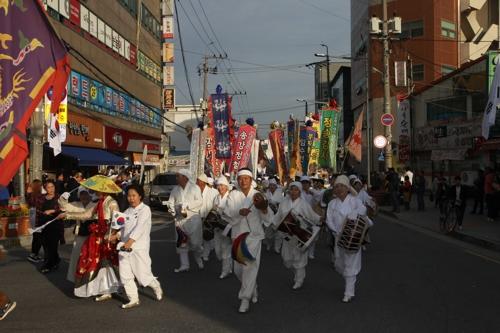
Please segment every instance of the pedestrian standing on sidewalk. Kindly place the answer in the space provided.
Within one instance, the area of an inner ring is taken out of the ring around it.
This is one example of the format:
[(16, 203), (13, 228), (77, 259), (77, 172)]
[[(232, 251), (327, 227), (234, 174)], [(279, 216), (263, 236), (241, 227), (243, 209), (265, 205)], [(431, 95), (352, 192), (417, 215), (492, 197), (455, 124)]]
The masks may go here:
[[(30, 209), (30, 220), (32, 228), (39, 227), (41, 222), (41, 206), (43, 199), (42, 188), (42, 181), (38, 179), (35, 179), (30, 186), (29, 185), (26, 191), (26, 201)], [(39, 255), (40, 250), (42, 247), (42, 238), (41, 233), (33, 233), (32, 236), (31, 254), (27, 258), (27, 260), (36, 263), (37, 263), (43, 260)]]
[(450, 188), (448, 196), (450, 200), (454, 203), (453, 206), (456, 210), (456, 217), (459, 230), (462, 230), (462, 225), (466, 204), (466, 199), (467, 195), (465, 186), (461, 185), (461, 177), (457, 175), (454, 179), (455, 185)]
[[(58, 247), (61, 236), (61, 229), (62, 221), (55, 221), (41, 230), (42, 244), (44, 251), (44, 264), (41, 270), (41, 272), (45, 274), (57, 269), (60, 262), (61, 261), (58, 252)], [(56, 183), (52, 180), (48, 180), (45, 184), (45, 189), (47, 193), (43, 198), (40, 207), (40, 225), (43, 225), (59, 216), (58, 196), (56, 193)]]
[(402, 187), (403, 198), (405, 209), (408, 210), (410, 209), (410, 205), (412, 194), (412, 185), (409, 179), (409, 176), (404, 176), (404, 181)]
[(142, 286), (152, 288), (158, 301), (161, 301), (163, 297), (163, 291), (157, 279), (153, 274), (151, 269), (150, 246), (150, 235), (152, 223), (150, 207), (143, 203), (144, 193), (142, 186), (134, 184), (127, 187), (127, 198), (129, 203), (129, 207), (124, 213), (129, 217), (120, 232), (114, 236), (120, 241), (117, 246), (119, 250), (119, 269), (120, 279), (123, 285), (129, 301), (121, 306), (124, 309), (130, 308), (140, 305), (137, 286), (135, 280)]
[(415, 190), (417, 197), (417, 203), (418, 211), (424, 211), (425, 209), (424, 198), (426, 187), (426, 181), (425, 179), (423, 170), (420, 170), (417, 174), (415, 178), (414, 183)]
[(440, 213), (439, 220), (440, 218), (440, 228), (444, 230), (444, 222), (445, 220), (448, 201), (448, 195), (449, 189), (447, 183), (446, 185), (446, 180), (442, 175), (439, 179), (439, 183), (437, 184), (436, 195), (436, 204), (438, 205)]
[(389, 168), (388, 173), (386, 178), (391, 201), (393, 208), (392, 212), (399, 213), (400, 211), (399, 204), (400, 206), (400, 182), (399, 175), (395, 172), (394, 168)]
[(499, 183), (495, 183), (495, 172), (489, 167), (487, 167), (485, 173), (484, 186), (484, 190), (487, 209), (487, 217), (489, 222), (493, 222), (497, 216), (498, 208), (497, 209), (498, 202), (494, 201), (496, 196), (494, 185)]
[[(484, 172), (483, 170), (478, 170), (478, 176), (474, 181), (473, 185), (474, 205), (471, 214), (476, 214), (477, 212), (480, 216), (481, 215), (483, 214), (484, 202), (484, 185), (485, 181)], [(479, 207), (479, 211), (477, 211), (478, 206)]]

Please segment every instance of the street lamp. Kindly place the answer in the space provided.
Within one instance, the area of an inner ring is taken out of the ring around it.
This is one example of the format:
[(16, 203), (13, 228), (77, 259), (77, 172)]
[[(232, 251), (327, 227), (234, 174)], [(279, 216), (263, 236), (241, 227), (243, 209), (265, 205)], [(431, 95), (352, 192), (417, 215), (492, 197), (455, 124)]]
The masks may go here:
[(330, 84), (331, 84), (330, 79), (330, 61), (328, 45), (324, 44), (319, 44), (324, 47), (325, 47), (326, 51), (326, 53), (315, 53), (314, 56), (319, 57), (326, 58), (327, 72), (327, 85), (328, 89), (327, 96), (328, 101), (329, 101), (331, 97), (331, 93)]
[(301, 98), (297, 98), (296, 101), (299, 102), (304, 102), (305, 104), (305, 115), (307, 118), (308, 112), (308, 101), (305, 99)]

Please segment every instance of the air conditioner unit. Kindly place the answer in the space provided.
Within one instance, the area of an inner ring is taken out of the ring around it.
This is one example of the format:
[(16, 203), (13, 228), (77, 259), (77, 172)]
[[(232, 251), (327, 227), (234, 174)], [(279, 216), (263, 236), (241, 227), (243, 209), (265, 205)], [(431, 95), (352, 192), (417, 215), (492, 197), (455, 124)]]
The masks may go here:
[(394, 17), (390, 22), (390, 30), (395, 34), (401, 34), (402, 30), (402, 21), (401, 17)]
[(370, 33), (373, 34), (377, 34), (381, 33), (382, 30), (381, 27), (382, 20), (376, 17), (372, 17), (371, 19), (370, 17)]

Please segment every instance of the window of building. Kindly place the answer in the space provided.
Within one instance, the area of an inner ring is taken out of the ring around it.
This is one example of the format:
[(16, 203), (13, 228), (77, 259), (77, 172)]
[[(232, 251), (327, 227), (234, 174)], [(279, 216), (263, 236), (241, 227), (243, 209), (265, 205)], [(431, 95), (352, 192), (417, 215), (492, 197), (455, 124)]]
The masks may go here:
[(455, 39), (456, 37), (456, 28), (455, 23), (442, 20), (441, 21), (441, 32), (442, 36), (449, 38)]
[(420, 37), (424, 35), (424, 24), (423, 20), (417, 20), (419, 21), (403, 22), (402, 27), (402, 38), (411, 38)]
[(412, 67), (412, 77), (413, 81), (423, 81), (424, 79), (424, 64), (414, 64)]
[(147, 8), (143, 3), (142, 5), (142, 24), (156, 39), (161, 40), (161, 25), (160, 23)]
[(441, 68), (441, 73), (443, 76), (448, 74), (455, 70), (456, 68), (453, 66), (446, 65), (442, 65)]
[(429, 102), (427, 104), (427, 121), (439, 120), (460, 119), (467, 119), (467, 96), (457, 96), (450, 98)]
[(121, 5), (127, 9), (130, 13), (132, 15), (135, 17), (137, 17), (137, 0), (118, 0)]

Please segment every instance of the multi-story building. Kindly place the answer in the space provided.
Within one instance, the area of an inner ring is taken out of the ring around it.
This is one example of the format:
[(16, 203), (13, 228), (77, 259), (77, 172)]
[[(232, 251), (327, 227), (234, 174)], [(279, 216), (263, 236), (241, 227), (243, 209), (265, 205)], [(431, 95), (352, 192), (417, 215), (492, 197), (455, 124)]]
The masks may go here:
[[(121, 156), (125, 161), (116, 160), (114, 163), (140, 164), (144, 146), (148, 146), (148, 159), (145, 163), (154, 166), (159, 165), (161, 149), (160, 137), (162, 129), (161, 99), (162, 95), (161, 78), (161, 43), (162, 33), (160, 15), (160, 0), (58, 1), (45, 0), (44, 3), (51, 22), (59, 35), (70, 48), (71, 75), (68, 84), (68, 114), (67, 137), (63, 145), (62, 154), (55, 158), (46, 156), (44, 168), (51, 170), (87, 167), (113, 163), (104, 159), (106, 152)], [(88, 157), (84, 162), (83, 155)]]
[[(388, 1), (388, 12), (390, 17), (397, 16), (402, 18), (402, 33), (394, 36), (390, 43), (391, 112), (395, 115), (398, 105), (396, 95), (404, 96), (415, 90), (420, 90), (433, 85), (436, 80), (458, 68), (462, 64), (478, 58), (498, 41), (498, 17), (498, 1), (421, 0), (417, 2), (406, 0)], [(375, 135), (384, 135), (384, 129), (379, 120), (383, 112), (382, 53), (382, 42), (374, 36), (370, 36), (368, 23), (371, 16), (382, 18), (381, 1), (369, 0), (371, 1), (351, 1), (351, 53), (353, 58), (352, 65), (352, 107), (356, 116), (365, 107), (368, 93), (370, 116), (369, 120), (372, 130), (371, 134), (363, 137), (371, 141)], [(406, 62), (407, 77), (411, 80), (409, 86), (396, 87), (394, 65), (396, 61)], [(407, 161), (399, 163), (398, 157), (398, 144), (393, 135), (394, 167), (402, 167)], [(376, 159), (380, 152), (374, 148), (371, 154), (372, 165), (377, 165)], [(413, 106), (411, 106), (412, 114), (411, 119), (417, 119)], [(366, 158), (363, 158), (362, 169), (366, 170)], [(366, 91), (368, 77), (370, 90)], [(385, 166), (381, 162), (380, 169)], [(367, 157), (366, 149), (363, 156)], [(393, 132), (398, 130), (393, 127)]]

